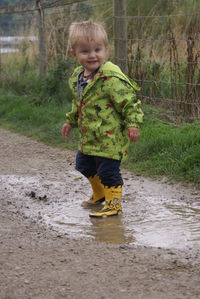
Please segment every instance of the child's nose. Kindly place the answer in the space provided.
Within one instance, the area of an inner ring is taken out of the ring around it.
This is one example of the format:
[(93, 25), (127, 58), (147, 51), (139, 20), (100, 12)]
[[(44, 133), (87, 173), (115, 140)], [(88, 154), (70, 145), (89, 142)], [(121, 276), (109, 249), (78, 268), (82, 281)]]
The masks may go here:
[(94, 57), (95, 55), (95, 51), (91, 51), (89, 54), (90, 57)]

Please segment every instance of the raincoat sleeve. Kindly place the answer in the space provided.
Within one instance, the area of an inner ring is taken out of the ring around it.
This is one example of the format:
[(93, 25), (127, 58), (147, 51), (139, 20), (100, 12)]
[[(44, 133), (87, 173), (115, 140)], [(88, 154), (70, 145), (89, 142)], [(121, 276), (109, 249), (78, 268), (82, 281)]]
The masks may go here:
[(77, 127), (78, 125), (78, 113), (77, 102), (74, 98), (72, 101), (72, 108), (70, 112), (66, 113), (66, 123), (70, 124), (73, 127)]
[(69, 86), (72, 92), (73, 98), (72, 103), (72, 107), (70, 112), (66, 113), (66, 123), (70, 124), (73, 127), (77, 127), (78, 125), (78, 101), (76, 92), (74, 88), (73, 87), (71, 80), (69, 80)]
[(127, 81), (120, 79), (116, 77), (111, 77), (107, 82), (106, 86), (106, 90), (109, 97), (117, 112), (121, 115), (123, 120), (126, 127), (127, 128), (131, 127), (135, 127), (138, 128), (143, 121), (143, 112), (141, 108), (141, 101), (137, 99), (136, 93), (139, 89), (136, 84), (137, 83), (132, 84), (127, 82)]

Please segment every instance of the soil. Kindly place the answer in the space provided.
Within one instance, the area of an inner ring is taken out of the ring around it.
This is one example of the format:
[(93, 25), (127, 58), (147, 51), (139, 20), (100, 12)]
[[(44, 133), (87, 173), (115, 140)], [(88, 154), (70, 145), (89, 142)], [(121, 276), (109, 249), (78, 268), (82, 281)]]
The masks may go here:
[[(88, 238), (83, 234), (79, 237), (67, 233), (68, 225), (63, 233), (43, 220), (43, 212), (62, 198), (71, 200), (72, 204), (76, 198), (80, 198), (89, 191), (85, 181), (80, 180), (73, 171), (75, 152), (50, 147), (34, 140), (10, 132), (4, 129), (0, 129), (0, 235), (0, 299), (59, 299), (63, 298), (84, 299), (117, 299), (195, 299), (200, 298), (200, 253), (199, 246), (176, 248), (157, 247), (124, 241), (108, 242), (99, 237)], [(192, 205), (195, 199), (199, 198), (199, 192), (191, 187), (184, 187), (178, 184), (172, 185), (164, 181), (156, 182), (148, 178), (136, 177), (129, 173), (124, 171), (122, 172), (133, 180), (133, 187), (129, 182), (128, 191), (132, 187), (136, 190), (143, 187), (143, 198), (153, 187), (154, 193), (166, 192), (177, 193), (181, 199)], [(84, 211), (84, 219), (87, 219), (88, 211)], [(34, 212), (41, 206), (41, 212)], [(82, 185), (84, 190), (80, 189), (79, 181)], [(29, 186), (23, 182), (29, 182)], [(183, 197), (186, 193), (189, 196)], [(72, 223), (72, 227), (77, 225)]]

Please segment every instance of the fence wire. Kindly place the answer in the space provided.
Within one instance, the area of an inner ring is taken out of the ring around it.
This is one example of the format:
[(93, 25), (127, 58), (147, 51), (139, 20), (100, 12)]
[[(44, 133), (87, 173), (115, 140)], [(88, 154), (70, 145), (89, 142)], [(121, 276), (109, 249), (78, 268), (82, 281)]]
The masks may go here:
[(148, 103), (154, 102), (157, 105), (161, 103), (165, 111), (174, 111), (174, 117), (184, 117), (182, 118), (193, 120), (199, 117), (200, 109), (200, 45), (199, 34), (200, 28), (199, 19), (200, 13), (196, 12), (195, 13), (181, 14), (165, 16), (127, 16), (128, 28), (128, 65), (129, 75), (137, 81), (141, 87), (141, 95), (144, 101)]

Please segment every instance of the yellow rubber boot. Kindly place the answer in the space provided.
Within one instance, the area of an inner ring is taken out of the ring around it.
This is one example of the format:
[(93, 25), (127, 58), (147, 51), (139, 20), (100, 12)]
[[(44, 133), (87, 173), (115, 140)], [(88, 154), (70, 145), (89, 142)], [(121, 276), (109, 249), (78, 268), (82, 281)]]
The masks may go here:
[(122, 186), (117, 186), (119, 187), (106, 187), (104, 188), (105, 198), (105, 204), (103, 208), (98, 212), (91, 213), (90, 216), (91, 217), (95, 217), (104, 218), (109, 216), (120, 215), (121, 215), (122, 211), (121, 204), (122, 190)]
[(90, 177), (88, 178), (92, 188), (93, 192), (92, 197), (87, 200), (83, 201), (82, 205), (85, 206), (96, 205), (104, 201), (105, 199), (104, 191), (104, 187), (98, 175), (96, 174), (92, 177)]

